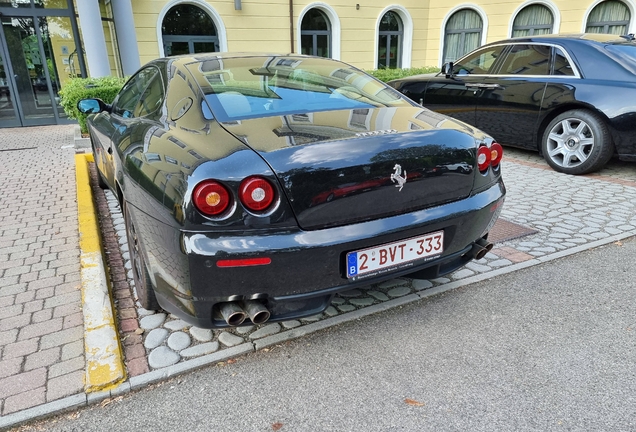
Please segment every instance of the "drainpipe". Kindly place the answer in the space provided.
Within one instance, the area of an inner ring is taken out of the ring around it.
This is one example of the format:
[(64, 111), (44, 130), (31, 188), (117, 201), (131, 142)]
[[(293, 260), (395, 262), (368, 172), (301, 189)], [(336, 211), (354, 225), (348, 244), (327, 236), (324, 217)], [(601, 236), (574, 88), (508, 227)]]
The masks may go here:
[(294, 17), (293, 4), (293, 0), (289, 0), (289, 8), (290, 28), (290, 34), (291, 48), (290, 52), (293, 53), (295, 52), (294, 45)]

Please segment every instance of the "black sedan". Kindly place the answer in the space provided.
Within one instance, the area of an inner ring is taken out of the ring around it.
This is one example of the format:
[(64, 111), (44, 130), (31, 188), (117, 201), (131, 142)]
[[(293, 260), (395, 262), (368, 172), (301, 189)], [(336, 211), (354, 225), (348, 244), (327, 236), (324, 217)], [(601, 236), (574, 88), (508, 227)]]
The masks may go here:
[(441, 73), (415, 76), (388, 83), (413, 100), (435, 111), (449, 115), (473, 125), (491, 135), (502, 144), (540, 151), (552, 169), (569, 174), (585, 174), (602, 168), (614, 154), (626, 161), (636, 161), (636, 44), (632, 35), (623, 37), (601, 34), (583, 34), (579, 35), (551, 35), (515, 38), (485, 45), (453, 63), (444, 64)]
[[(256, 324), (317, 314), (328, 306), (335, 293), (403, 275), (431, 278), (453, 271), (493, 247), (486, 238), (501, 209), (505, 193), (500, 171), (502, 148), (492, 138), (460, 122), (424, 109), (384, 84), (346, 64), (332, 60), (301, 56), (201, 54), (153, 60), (131, 78), (110, 106), (97, 99), (82, 99), (77, 108), (88, 114), (90, 137), (102, 187), (111, 187), (123, 209), (136, 288), (140, 302), (146, 309), (162, 308), (201, 328), (241, 325), (247, 317)], [(438, 166), (461, 166), (466, 168), (432, 176), (426, 174)]]

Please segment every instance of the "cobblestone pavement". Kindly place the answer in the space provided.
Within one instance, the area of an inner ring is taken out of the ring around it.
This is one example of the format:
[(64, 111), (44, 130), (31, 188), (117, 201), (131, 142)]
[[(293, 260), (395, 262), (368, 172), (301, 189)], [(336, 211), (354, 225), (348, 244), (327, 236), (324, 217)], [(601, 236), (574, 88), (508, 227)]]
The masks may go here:
[[(587, 247), (592, 247), (600, 241), (624, 238), (633, 235), (636, 229), (636, 172), (633, 165), (614, 161), (600, 173), (581, 177), (570, 176), (554, 172), (537, 153), (506, 148), (503, 170), (508, 193), (501, 217), (506, 220), (532, 228), (538, 232), (532, 235), (499, 243), (482, 259), (474, 261), (449, 276), (428, 281), (400, 278), (366, 288), (340, 293), (324, 313), (299, 320), (213, 331), (192, 327), (173, 316), (144, 310), (137, 304), (138, 323), (143, 335), (143, 345), (147, 361), (141, 369), (128, 370), (132, 376), (164, 368), (215, 352), (244, 344), (252, 344), (256, 349), (267, 346), (271, 341), (283, 340), (285, 332), (322, 321), (338, 316), (436, 288), (443, 290), (452, 283), (469, 282), (471, 278), (488, 276), (499, 270), (522, 263), (532, 264), (543, 258), (557, 257)], [(125, 229), (119, 207), (113, 195), (108, 192), (108, 201), (120, 244), (125, 244)], [(123, 253), (129, 285), (134, 286), (128, 254), (124, 249)], [(304, 334), (296, 330), (296, 335)]]
[(85, 362), (83, 339), (84, 332), (81, 308), (79, 251), (74, 158), (74, 126), (68, 125), (30, 128), (0, 129), (0, 417), (82, 392)]

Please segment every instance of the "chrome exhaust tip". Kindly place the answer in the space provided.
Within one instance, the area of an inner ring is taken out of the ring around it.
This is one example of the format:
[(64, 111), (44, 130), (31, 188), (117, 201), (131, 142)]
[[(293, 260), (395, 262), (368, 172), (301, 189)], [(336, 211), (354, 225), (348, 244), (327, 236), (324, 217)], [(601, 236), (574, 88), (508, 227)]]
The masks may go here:
[(470, 251), (474, 252), (475, 259), (481, 259), (492, 249), (494, 245), (483, 238), (478, 238), (473, 245), (473, 249)]
[(269, 320), (270, 316), (269, 310), (261, 303), (257, 301), (252, 300), (244, 302), (243, 306), (245, 311), (249, 317), (251, 321), (255, 324), (262, 324)]
[(236, 303), (222, 303), (219, 309), (222, 316), (228, 325), (233, 326), (237, 326), (243, 323), (247, 316), (245, 311)]

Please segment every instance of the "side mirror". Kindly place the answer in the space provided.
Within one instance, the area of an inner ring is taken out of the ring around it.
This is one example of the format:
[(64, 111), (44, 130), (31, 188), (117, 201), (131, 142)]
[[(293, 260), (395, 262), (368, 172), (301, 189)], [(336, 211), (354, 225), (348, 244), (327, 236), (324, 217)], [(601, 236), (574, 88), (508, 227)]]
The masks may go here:
[(100, 99), (83, 99), (78, 102), (77, 107), (79, 111), (85, 114), (91, 114), (98, 113), (104, 111), (109, 111), (109, 106)]
[(447, 79), (453, 76), (453, 69), (454, 65), (453, 62), (446, 62), (448, 63), (444, 63), (442, 67), (442, 73), (444, 73)]

